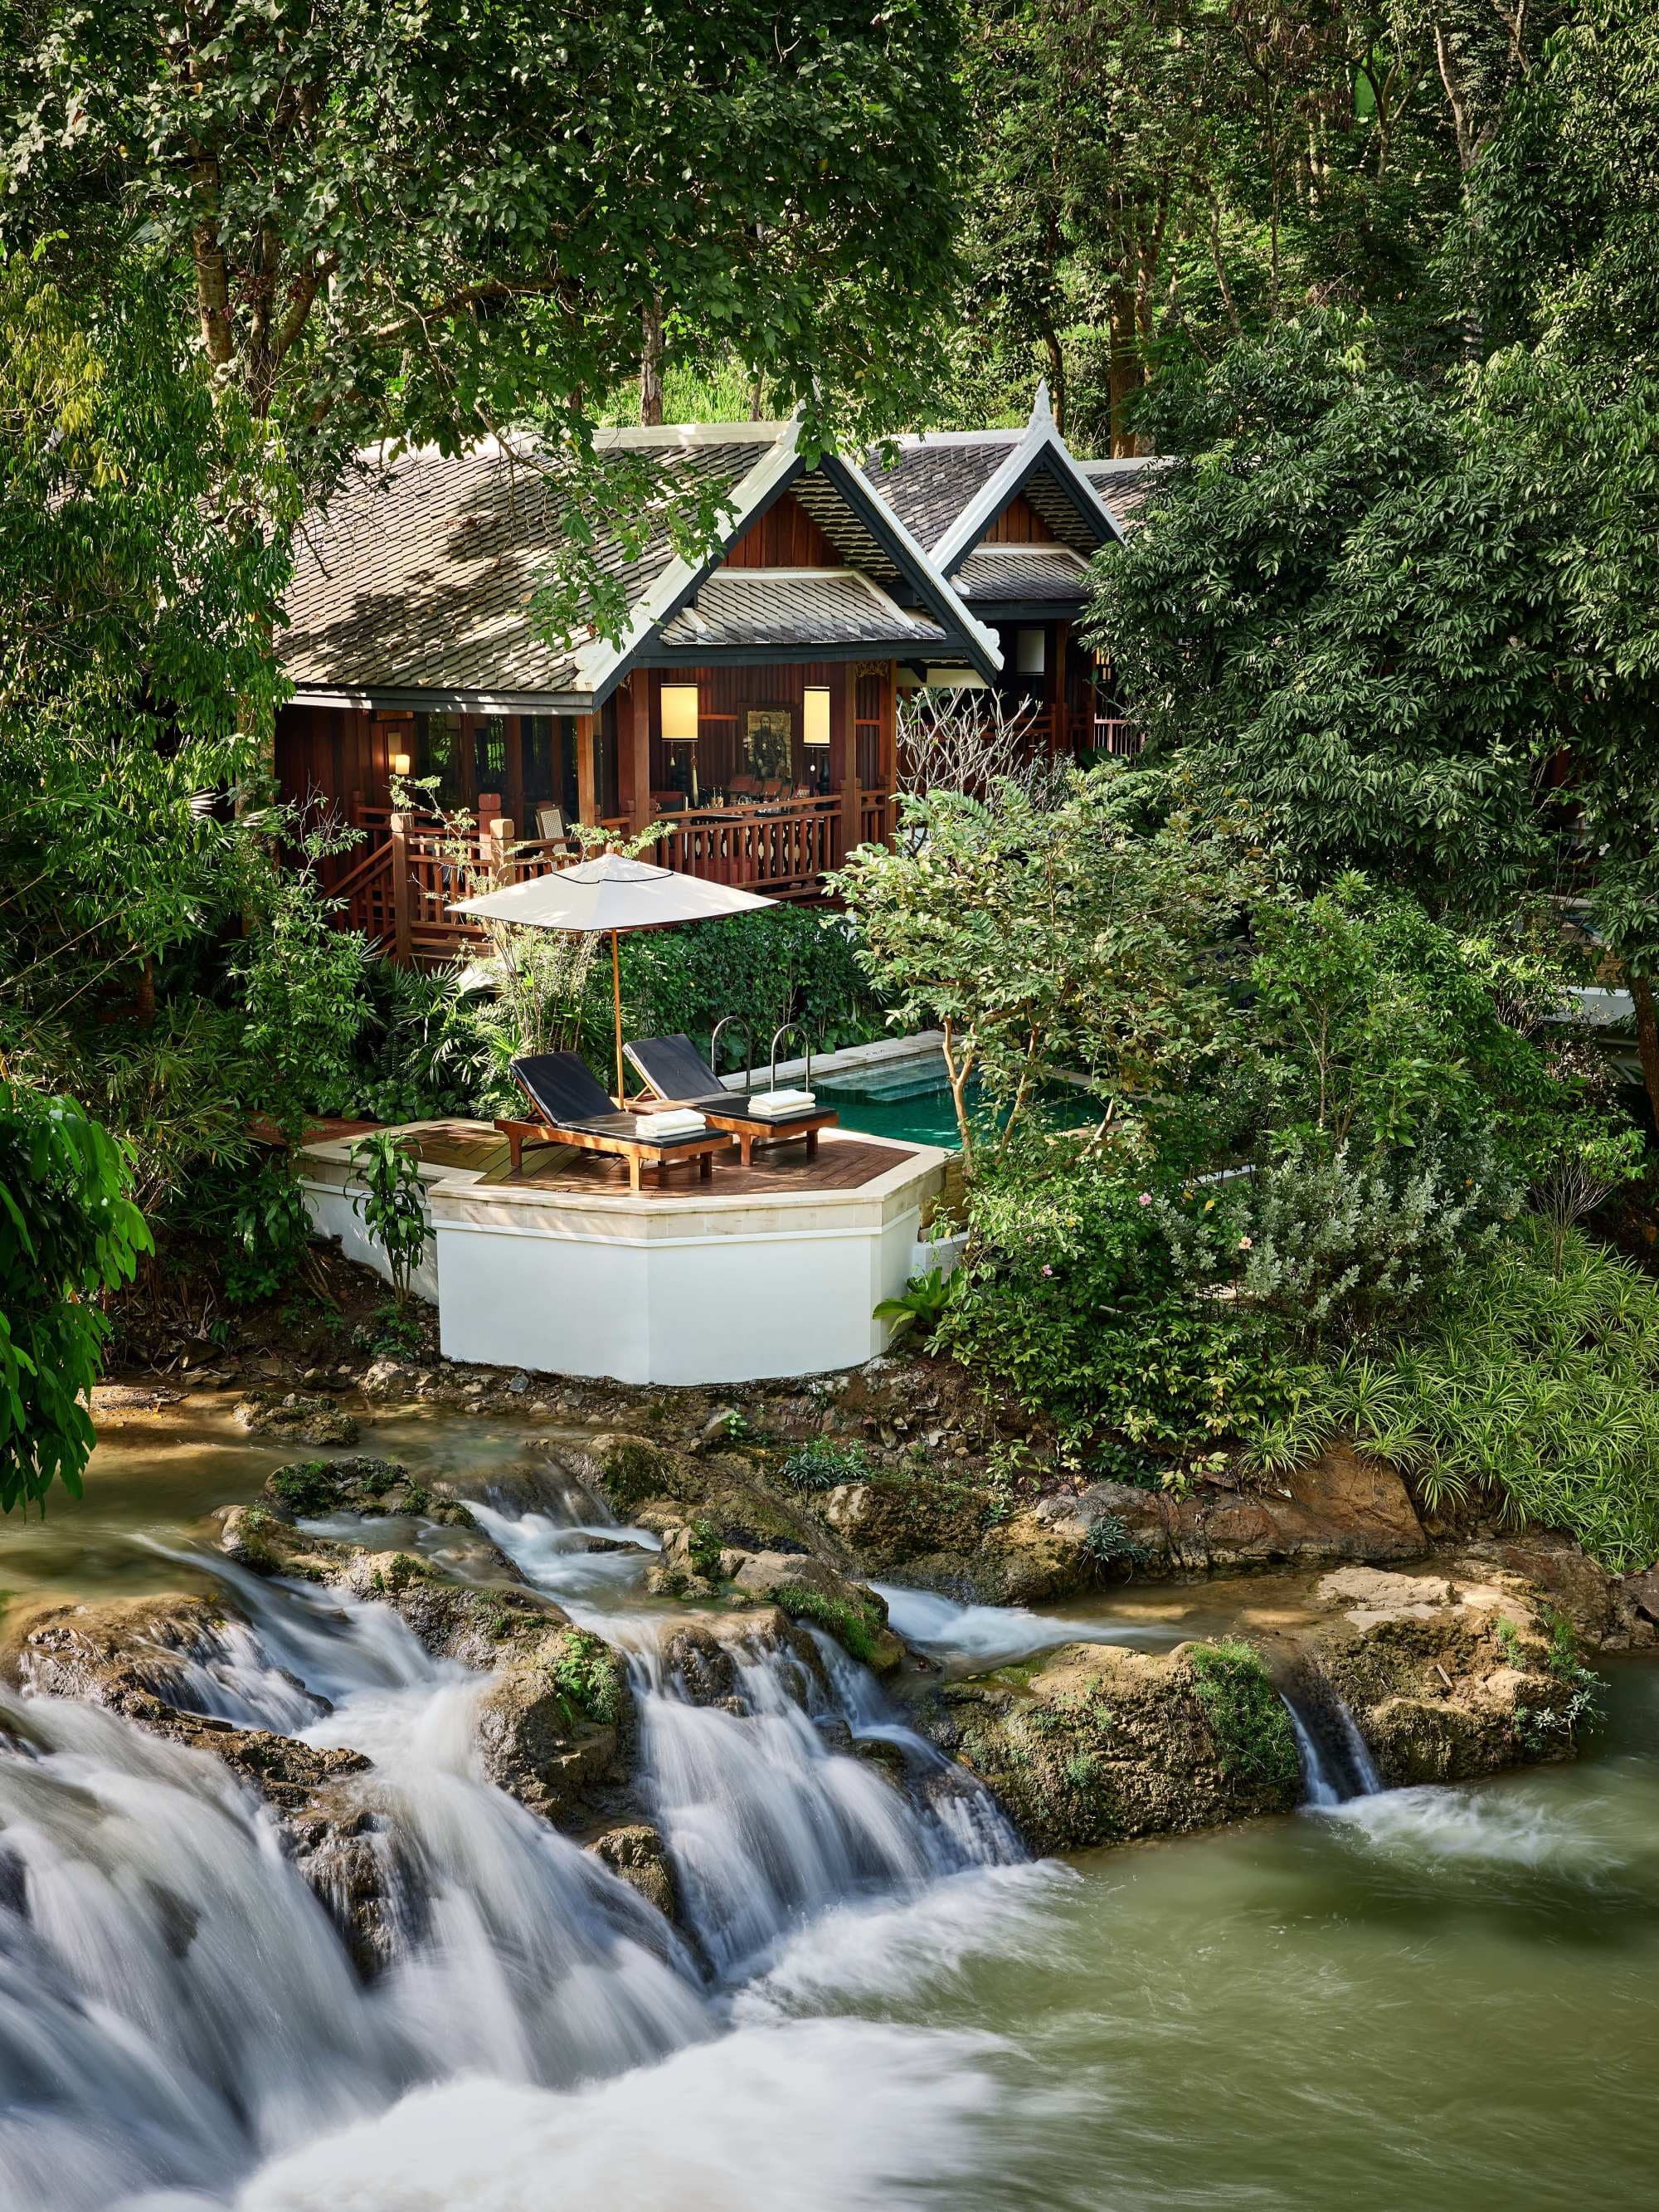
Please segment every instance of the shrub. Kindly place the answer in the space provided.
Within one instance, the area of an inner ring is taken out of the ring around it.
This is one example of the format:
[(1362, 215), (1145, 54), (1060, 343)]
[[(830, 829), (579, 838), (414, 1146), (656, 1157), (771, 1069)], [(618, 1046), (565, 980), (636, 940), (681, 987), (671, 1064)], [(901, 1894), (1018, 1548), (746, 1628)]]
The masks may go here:
[(276, 1294), (297, 1272), (308, 1249), (311, 1228), (288, 1155), (264, 1163), (238, 1188), (221, 1273), (226, 1296), (232, 1304), (252, 1304)]
[(845, 1483), (867, 1480), (872, 1471), (867, 1452), (858, 1443), (839, 1444), (827, 1439), (817, 1439), (799, 1447), (781, 1462), (778, 1470), (781, 1479), (804, 1491), (827, 1491)]
[(1250, 1431), (1280, 1411), (1286, 1382), (1274, 1323), (1235, 1303), (1194, 1301), (1176, 1283), (1152, 1191), (1091, 1149), (1061, 1139), (1024, 1146), (982, 1181), (975, 1194), (973, 1238), (936, 1341), (976, 1374), (1056, 1422), (1064, 1455), (1132, 1480), (1148, 1480), (1164, 1462)]
[(1330, 1148), (1294, 1136), (1267, 1154), (1250, 1174), (1218, 1189), (1196, 1184), (1157, 1206), (1178, 1281), (1200, 1296), (1230, 1295), (1279, 1318), (1291, 1340), (1304, 1349), (1328, 1338), (1361, 1338), (1424, 1307), (1448, 1279), (1495, 1243), (1502, 1221), (1516, 1211), (1518, 1194), (1486, 1152), (1432, 1141), (1368, 1160), (1352, 1156), (1346, 1143)]
[(1563, 1239), (1561, 1273), (1555, 1273), (1553, 1234), (1528, 1221), (1503, 1240), (1486, 1265), (1460, 1282), (1431, 1326), (1366, 1358), (1354, 1353), (1302, 1376), (1293, 1413), (1263, 1429), (1253, 1449), (1262, 1464), (1285, 1464), (1340, 1431), (1411, 1471), (1431, 1510), (1483, 1488), (1497, 1493), (1509, 1518), (1566, 1530), (1605, 1565), (1622, 1572), (1644, 1567), (1659, 1556), (1659, 1285), (1574, 1231)]
[(350, 1167), (364, 1188), (352, 1197), (353, 1210), (362, 1216), (368, 1238), (386, 1253), (397, 1306), (401, 1312), (407, 1297), (410, 1278), (424, 1255), (428, 1232), (422, 1181), (416, 1159), (389, 1131), (378, 1131), (356, 1141), (350, 1152)]

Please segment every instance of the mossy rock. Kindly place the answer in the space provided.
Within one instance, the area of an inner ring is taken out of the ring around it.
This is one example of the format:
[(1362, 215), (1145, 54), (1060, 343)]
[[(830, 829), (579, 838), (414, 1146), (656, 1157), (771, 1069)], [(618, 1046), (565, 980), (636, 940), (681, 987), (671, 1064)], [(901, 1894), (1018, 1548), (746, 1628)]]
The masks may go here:
[(888, 1626), (886, 1602), (875, 1592), (843, 1577), (820, 1561), (797, 1556), (763, 1552), (744, 1559), (733, 1579), (734, 1590), (776, 1607), (795, 1623), (819, 1628), (835, 1638), (853, 1658), (879, 1674), (890, 1673), (902, 1661), (905, 1648)]
[(398, 1462), (367, 1456), (355, 1456), (334, 1461), (310, 1460), (291, 1463), (276, 1469), (266, 1480), (264, 1495), (270, 1507), (300, 1520), (316, 1520), (338, 1515), (373, 1517), (396, 1516), (428, 1518), (442, 1524), (471, 1528), (476, 1525), (465, 1505), (443, 1492), (434, 1492)]
[(1034, 1852), (1070, 1850), (1201, 1827), (1295, 1805), (1301, 1791), (1290, 1719), (1255, 1656), (1194, 1661), (1195, 1646), (1158, 1655), (1101, 1645), (1070, 1645), (1049, 1654), (1038, 1665), (947, 1685), (936, 1693), (925, 1723), (935, 1741), (991, 1785)]

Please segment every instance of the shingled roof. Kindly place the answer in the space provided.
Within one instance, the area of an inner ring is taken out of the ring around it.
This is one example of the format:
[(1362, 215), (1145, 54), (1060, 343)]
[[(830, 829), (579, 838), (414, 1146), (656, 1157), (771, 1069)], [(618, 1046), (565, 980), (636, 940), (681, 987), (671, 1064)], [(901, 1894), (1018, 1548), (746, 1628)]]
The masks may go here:
[(1073, 549), (1060, 544), (983, 543), (964, 556), (953, 580), (958, 590), (970, 600), (1042, 603), (1062, 601), (1081, 603), (1088, 595), (1088, 570), (1085, 560)]
[(931, 549), (1001, 466), (1022, 434), (1008, 431), (978, 434), (939, 434), (903, 441), (889, 463), (878, 452), (866, 458), (863, 471), (919, 544)]
[(946, 641), (946, 632), (936, 621), (899, 607), (873, 580), (853, 570), (811, 570), (717, 569), (700, 587), (694, 601), (662, 628), (658, 656), (674, 648), (689, 653), (710, 647), (785, 646), (803, 649), (853, 644), (902, 651), (923, 644), (934, 648)]
[(1167, 457), (1145, 456), (1083, 461), (1079, 466), (1096, 489), (1121, 530), (1126, 532), (1138, 523), (1144, 501), (1170, 464)]
[[(528, 604), (552, 556), (566, 541), (567, 510), (557, 483), (541, 471), (533, 445), (488, 442), (459, 457), (422, 450), (366, 470), (336, 495), (325, 514), (311, 517), (295, 543), (295, 573), (284, 602), (289, 625), (280, 643), (283, 668), (301, 694), (471, 694), (560, 704), (582, 690), (574, 653), (539, 637)], [(730, 492), (775, 447), (780, 426), (744, 423), (691, 440), (668, 431), (658, 447), (677, 482)], [(593, 551), (600, 569), (622, 580), (630, 606), (639, 602), (676, 556), (665, 530), (631, 560), (615, 539), (601, 536)]]

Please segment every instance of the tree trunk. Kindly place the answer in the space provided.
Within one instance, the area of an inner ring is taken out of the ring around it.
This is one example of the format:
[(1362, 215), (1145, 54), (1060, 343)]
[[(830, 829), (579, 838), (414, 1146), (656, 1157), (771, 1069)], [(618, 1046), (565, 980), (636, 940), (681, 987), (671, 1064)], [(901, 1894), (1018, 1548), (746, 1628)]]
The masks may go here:
[(1066, 382), (1064, 356), (1058, 334), (1051, 328), (1044, 328), (1043, 341), (1048, 362), (1052, 407), (1056, 428), (1063, 437), (1066, 428)]
[(1656, 1129), (1659, 1132), (1659, 1023), (1656, 1019), (1651, 978), (1632, 973), (1629, 977), (1634, 1006), (1638, 1050), (1645, 1089)]
[(1141, 382), (1137, 342), (1136, 302), (1132, 291), (1115, 286), (1109, 296), (1109, 375), (1110, 402), (1111, 451), (1115, 457), (1128, 456), (1135, 450), (1129, 419), (1130, 406)]
[(658, 426), (664, 422), (663, 370), (664, 367), (664, 333), (660, 300), (655, 300), (642, 317), (642, 349), (640, 383), (640, 410), (641, 425)]

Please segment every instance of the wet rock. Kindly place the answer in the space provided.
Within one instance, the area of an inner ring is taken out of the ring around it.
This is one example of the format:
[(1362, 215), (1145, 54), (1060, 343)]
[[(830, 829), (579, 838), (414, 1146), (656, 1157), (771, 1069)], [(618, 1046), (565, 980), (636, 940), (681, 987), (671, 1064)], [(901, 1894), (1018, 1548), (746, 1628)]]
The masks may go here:
[(468, 1507), (442, 1487), (434, 1487), (415, 1477), (400, 1462), (361, 1455), (330, 1461), (311, 1460), (294, 1462), (276, 1470), (264, 1483), (264, 1500), (275, 1511), (301, 1520), (348, 1515), (367, 1517), (400, 1516), (427, 1518), (443, 1525), (472, 1528), (476, 1525)]
[(1571, 1624), (1539, 1587), (1486, 1557), (1465, 1553), (1418, 1575), (1346, 1567), (1323, 1577), (1315, 1595), (1330, 1615), (1308, 1638), (1310, 1658), (1352, 1712), (1387, 1785), (1459, 1782), (1525, 1763), (1568, 1758), (1595, 1707), (1595, 1679), (1582, 1669)]
[(148, 1722), (151, 1707), (191, 1705), (190, 1669), (219, 1650), (232, 1613), (218, 1599), (178, 1592), (134, 1600), (50, 1605), (33, 1609), (12, 1620), (0, 1652), (0, 1674), (39, 1693), (96, 1704)]
[(819, 1628), (836, 1638), (853, 1657), (878, 1674), (890, 1673), (903, 1661), (904, 1646), (887, 1626), (887, 1607), (877, 1593), (845, 1577), (820, 1560), (800, 1555), (763, 1552), (747, 1556), (732, 1580), (735, 1591), (776, 1607), (795, 1622)]
[(568, 1624), (516, 1645), (506, 1663), (494, 1674), (476, 1709), (475, 1734), (485, 1776), (539, 1816), (562, 1828), (580, 1831), (613, 1806), (628, 1782), (626, 1754), (631, 1744), (635, 1716), (623, 1661), (602, 1639)]
[(682, 1915), (679, 1897), (665, 1840), (657, 1828), (642, 1822), (630, 1822), (609, 1829), (585, 1847), (674, 1926), (681, 1925)]
[(661, 1656), (665, 1672), (677, 1679), (686, 1698), (695, 1705), (742, 1711), (738, 1667), (744, 1659), (772, 1657), (787, 1650), (808, 1677), (827, 1690), (822, 1660), (817, 1648), (779, 1606), (764, 1606), (687, 1620), (665, 1638)]
[(398, 1360), (383, 1358), (374, 1361), (363, 1374), (359, 1386), (364, 1398), (371, 1402), (399, 1401), (408, 1395), (414, 1383), (413, 1372)]
[(523, 1587), (476, 1587), (452, 1582), (422, 1559), (405, 1552), (380, 1553), (353, 1549), (332, 1564), (328, 1580), (365, 1601), (384, 1603), (399, 1614), (429, 1654), (479, 1671), (489, 1671), (538, 1646), (550, 1630), (564, 1626), (568, 1616), (550, 1599)]
[(1244, 1646), (1184, 1645), (1158, 1655), (1100, 1645), (1068, 1645), (1036, 1664), (948, 1686), (934, 1693), (925, 1722), (934, 1741), (991, 1786), (1034, 1853), (1067, 1850), (1205, 1826), (1294, 1805), (1300, 1793), (1300, 1773), (1290, 1719), (1260, 1660)]
[(270, 1436), (299, 1443), (318, 1446), (353, 1444), (358, 1438), (361, 1428), (355, 1417), (327, 1398), (313, 1392), (285, 1391), (275, 1387), (258, 1389), (236, 1405), (232, 1418), (250, 1435)]

